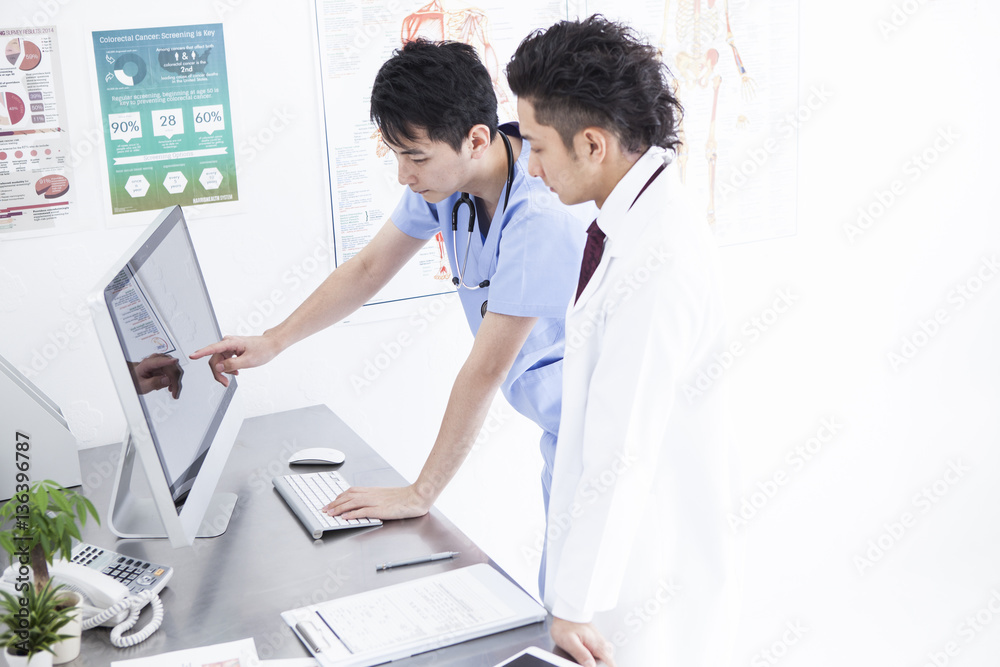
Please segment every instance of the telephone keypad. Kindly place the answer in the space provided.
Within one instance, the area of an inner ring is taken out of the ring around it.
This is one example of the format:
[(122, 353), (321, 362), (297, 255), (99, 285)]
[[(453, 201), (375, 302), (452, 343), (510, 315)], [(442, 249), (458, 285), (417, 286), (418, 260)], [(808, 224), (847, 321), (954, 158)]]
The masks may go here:
[(134, 594), (152, 588), (156, 593), (163, 587), (172, 575), (172, 568), (156, 564), (84, 543), (79, 543), (74, 548), (72, 562), (87, 566), (115, 579), (123, 584)]

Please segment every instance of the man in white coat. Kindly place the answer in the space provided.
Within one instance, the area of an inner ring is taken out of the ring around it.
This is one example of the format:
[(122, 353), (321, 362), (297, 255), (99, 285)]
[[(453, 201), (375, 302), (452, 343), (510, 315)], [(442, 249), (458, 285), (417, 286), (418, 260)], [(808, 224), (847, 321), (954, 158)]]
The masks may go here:
[(735, 605), (734, 548), (725, 517), (729, 504), (728, 461), (721, 391), (684, 392), (725, 347), (725, 323), (715, 265), (715, 245), (709, 229), (686, 211), (674, 158), (681, 109), (669, 88), (671, 77), (655, 48), (638, 40), (630, 29), (597, 16), (578, 22), (562, 22), (523, 40), (507, 68), (509, 85), (517, 96), (522, 135), (533, 143), (528, 172), (543, 179), (567, 205), (594, 200), (601, 212), (589, 231), (576, 297), (568, 308), (562, 411), (549, 509), (544, 603), (553, 615), (552, 638), (584, 666), (599, 660), (624, 666), (717, 667), (727, 664)]

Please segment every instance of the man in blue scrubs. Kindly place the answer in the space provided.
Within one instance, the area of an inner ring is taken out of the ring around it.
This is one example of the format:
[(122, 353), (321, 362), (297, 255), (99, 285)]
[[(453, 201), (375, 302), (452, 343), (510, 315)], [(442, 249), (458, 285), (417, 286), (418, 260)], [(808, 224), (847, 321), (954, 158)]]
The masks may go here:
[[(330, 513), (352, 518), (400, 519), (425, 514), (466, 458), (480, 430), (498, 387), (513, 407), (542, 428), (543, 492), (547, 504), (560, 413), (565, 309), (575, 287), (585, 239), (583, 224), (558, 202), (544, 183), (528, 174), (529, 144), (520, 138), (515, 123), (498, 130), (497, 103), (490, 76), (472, 47), (464, 44), (415, 41), (395, 52), (378, 73), (372, 91), (371, 116), (398, 162), (398, 181), (409, 188), (386, 224), (363, 250), (336, 270), (282, 323), (256, 337), (230, 337), (196, 352), (191, 358), (208, 357), (218, 380), (227, 385), (226, 375), (264, 364), (290, 345), (343, 319), (370, 299), (439, 231), (443, 235), (453, 275), (462, 279), (458, 291), (475, 340), (471, 353), (456, 378), (436, 441), (415, 484), (400, 488), (351, 488), (328, 506)], [(463, 192), (468, 195), (458, 209), (457, 249), (453, 247), (452, 214)], [(475, 227), (469, 235), (469, 211), (475, 212)]]

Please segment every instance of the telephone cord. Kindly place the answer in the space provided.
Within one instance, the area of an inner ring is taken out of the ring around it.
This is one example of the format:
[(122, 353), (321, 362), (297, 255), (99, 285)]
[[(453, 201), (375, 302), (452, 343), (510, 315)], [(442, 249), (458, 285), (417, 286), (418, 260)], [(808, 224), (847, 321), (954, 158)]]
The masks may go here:
[[(120, 648), (125, 648), (133, 646), (143, 641), (156, 631), (162, 623), (164, 612), (162, 603), (157, 594), (147, 590), (133, 597), (127, 598), (83, 622), (83, 629), (87, 630), (98, 626), (112, 618), (123, 611), (128, 610), (129, 614), (126, 619), (111, 630), (110, 639), (113, 645)], [(153, 617), (142, 629), (128, 635), (123, 633), (132, 628), (138, 620), (141, 610), (147, 603), (152, 605)]]

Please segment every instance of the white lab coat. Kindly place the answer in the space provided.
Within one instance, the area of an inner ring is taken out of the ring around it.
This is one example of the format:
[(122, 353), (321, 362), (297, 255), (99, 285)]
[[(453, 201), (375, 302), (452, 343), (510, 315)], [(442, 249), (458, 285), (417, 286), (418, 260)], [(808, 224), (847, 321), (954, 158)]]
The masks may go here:
[(556, 616), (575, 622), (594, 622), (605, 637), (617, 645), (618, 666), (716, 667), (725, 664), (736, 603), (732, 533), (725, 520), (730, 491), (723, 393), (716, 385), (698, 397), (684, 391), (701, 371), (707, 371), (725, 344), (725, 323), (715, 265), (715, 243), (706, 223), (687, 213), (675, 163), (668, 166), (629, 209), (644, 183), (672, 154), (654, 147), (641, 157), (612, 192), (599, 213), (598, 224), (607, 235), (603, 258), (579, 300), (568, 308), (562, 411), (548, 518), (545, 605)]

